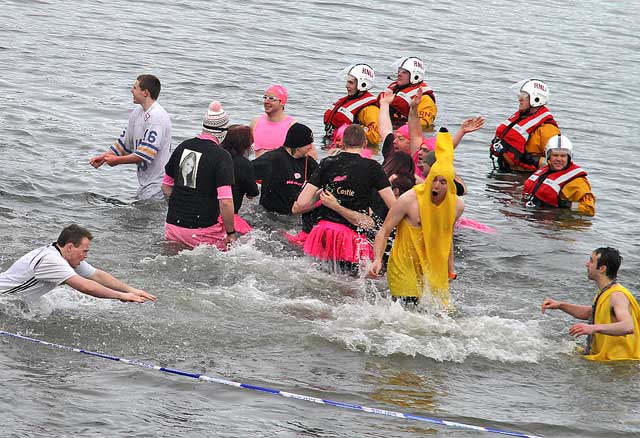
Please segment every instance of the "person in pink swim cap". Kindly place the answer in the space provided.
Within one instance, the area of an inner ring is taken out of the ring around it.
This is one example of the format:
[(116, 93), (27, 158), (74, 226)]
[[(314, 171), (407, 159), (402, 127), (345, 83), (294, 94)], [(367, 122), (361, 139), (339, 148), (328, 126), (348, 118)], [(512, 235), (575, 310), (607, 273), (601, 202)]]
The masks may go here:
[(295, 123), (295, 119), (285, 113), (285, 108), (288, 98), (288, 92), (286, 88), (281, 85), (272, 85), (266, 89), (262, 97), (263, 103), (264, 113), (252, 120), (250, 126), (252, 130), (254, 141), (254, 150), (256, 159), (267, 151), (274, 150), (282, 146), (290, 126)]

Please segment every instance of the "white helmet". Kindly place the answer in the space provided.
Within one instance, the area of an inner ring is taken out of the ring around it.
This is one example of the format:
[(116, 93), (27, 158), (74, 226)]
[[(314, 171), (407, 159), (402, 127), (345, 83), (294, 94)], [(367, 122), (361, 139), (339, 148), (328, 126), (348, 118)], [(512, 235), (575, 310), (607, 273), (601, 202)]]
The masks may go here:
[(422, 60), (416, 57), (404, 57), (398, 59), (392, 64), (392, 68), (396, 70), (401, 69), (407, 70), (410, 74), (410, 84), (417, 84), (423, 81), (425, 73), (424, 64)]
[(567, 152), (570, 160), (573, 158), (573, 149), (572, 142), (565, 136), (560, 134), (550, 138), (546, 145), (546, 157), (548, 161), (550, 154), (553, 150), (559, 150)]
[(367, 64), (353, 64), (346, 68), (343, 72), (345, 75), (355, 77), (357, 84), (357, 91), (365, 91), (371, 89), (373, 85), (375, 78), (375, 74), (373, 68)]
[(528, 93), (531, 107), (538, 107), (546, 104), (548, 100), (549, 94), (548, 88), (546, 84), (540, 80), (536, 79), (526, 79), (517, 83), (512, 86), (518, 93), (523, 92)]

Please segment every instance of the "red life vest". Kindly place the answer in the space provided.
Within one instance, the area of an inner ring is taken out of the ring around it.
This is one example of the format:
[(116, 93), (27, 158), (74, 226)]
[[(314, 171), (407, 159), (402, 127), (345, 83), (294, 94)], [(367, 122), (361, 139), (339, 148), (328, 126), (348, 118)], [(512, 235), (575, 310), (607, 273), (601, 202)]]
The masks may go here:
[(531, 202), (538, 207), (548, 205), (555, 207), (564, 207), (560, 201), (560, 194), (564, 186), (571, 181), (580, 177), (584, 177), (588, 174), (582, 168), (571, 162), (567, 168), (559, 171), (552, 171), (547, 165), (534, 173), (525, 181), (523, 191), (523, 199), (528, 202)]
[[(394, 99), (390, 105), (393, 114), (394, 111), (406, 119), (408, 116), (410, 107), (409, 107), (412, 97), (416, 95), (419, 88), (422, 88), (423, 94), (429, 95), (435, 104), (436, 99), (433, 90), (424, 82), (417, 84), (410, 84), (400, 87), (398, 86), (396, 80), (387, 86), (387, 89), (392, 91), (395, 95)], [(381, 97), (381, 93), (378, 96), (378, 103)]]
[(526, 156), (526, 151), (525, 147), (531, 133), (535, 131), (538, 127), (546, 123), (558, 126), (552, 115), (545, 106), (541, 106), (535, 113), (524, 116), (518, 111), (503, 122), (497, 127), (495, 136), (490, 147), (490, 156), (497, 157), (501, 168), (505, 167), (508, 168), (508, 164), (504, 160), (504, 156), (508, 156), (514, 164), (525, 169), (533, 171), (537, 169), (537, 163), (530, 162), (531, 158)]
[(338, 100), (328, 109), (324, 112), (324, 121), (327, 132), (328, 131), (333, 128), (337, 128), (346, 124), (348, 125), (353, 123), (358, 113), (364, 108), (371, 105), (377, 105), (377, 99), (368, 91), (357, 97), (353, 97), (348, 95)]

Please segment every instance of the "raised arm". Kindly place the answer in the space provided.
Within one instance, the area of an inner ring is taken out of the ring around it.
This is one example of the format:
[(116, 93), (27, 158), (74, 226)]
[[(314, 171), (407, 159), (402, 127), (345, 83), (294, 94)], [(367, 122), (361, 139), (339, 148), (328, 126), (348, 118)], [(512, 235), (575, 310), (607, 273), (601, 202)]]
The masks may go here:
[(396, 96), (390, 90), (386, 90), (381, 93), (380, 103), (380, 109), (378, 123), (378, 127), (381, 139), (384, 141), (388, 134), (393, 133), (393, 128), (390, 116), (390, 105), (393, 100)]
[(417, 111), (422, 98), (422, 89), (418, 88), (416, 95), (411, 98), (410, 107), (408, 118), (408, 124), (410, 136), (411, 153), (412, 157), (420, 148), (423, 142), (423, 135), (421, 121)]
[(459, 129), (455, 134), (452, 139), (453, 144), (454, 148), (458, 146), (464, 135), (468, 133), (473, 132), (483, 127), (485, 120), (483, 116), (479, 116), (474, 118), (469, 118), (463, 121)]

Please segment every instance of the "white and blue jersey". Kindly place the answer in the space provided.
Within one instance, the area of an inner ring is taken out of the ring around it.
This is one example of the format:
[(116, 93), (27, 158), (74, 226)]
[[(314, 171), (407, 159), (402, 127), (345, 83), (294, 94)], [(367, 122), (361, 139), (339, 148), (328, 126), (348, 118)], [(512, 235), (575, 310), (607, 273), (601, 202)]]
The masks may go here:
[(139, 185), (137, 199), (147, 199), (151, 198), (162, 199), (161, 185), (164, 175), (164, 167), (171, 154), (171, 121), (168, 114), (159, 103), (155, 102), (146, 112), (141, 106), (136, 107), (130, 115), (127, 127), (109, 150), (120, 156), (134, 153), (145, 161), (138, 163), (137, 170)]

